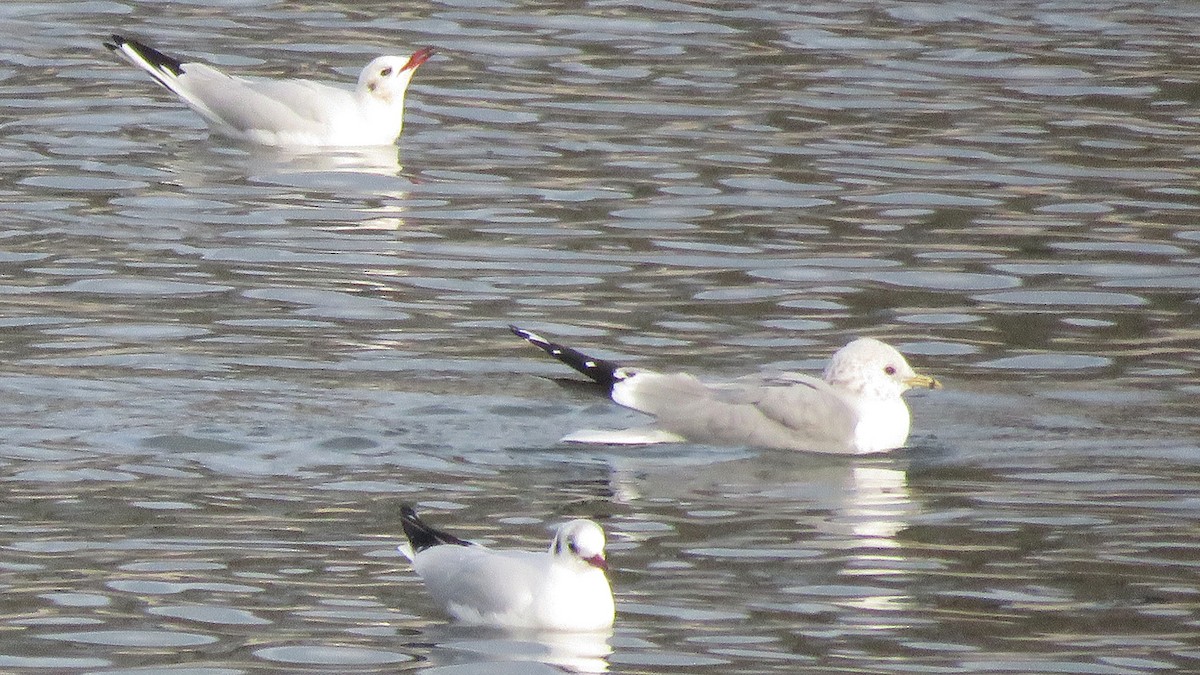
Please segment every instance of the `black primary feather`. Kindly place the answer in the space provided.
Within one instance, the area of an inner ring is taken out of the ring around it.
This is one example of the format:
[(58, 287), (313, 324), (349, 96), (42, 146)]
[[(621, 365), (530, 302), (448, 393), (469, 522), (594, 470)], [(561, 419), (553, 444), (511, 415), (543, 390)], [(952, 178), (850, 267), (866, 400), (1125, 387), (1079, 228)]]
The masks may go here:
[(422, 521), (411, 506), (403, 505), (401, 509), (401, 520), (403, 529), (412, 549), (414, 554), (435, 546), (445, 544), (468, 546), (472, 544), (446, 532), (435, 529)]
[(514, 325), (509, 325), (510, 330), (516, 335), (601, 385), (611, 394), (614, 383), (623, 378), (617, 377), (616, 372), (621, 366), (613, 362), (601, 359), (594, 358), (575, 349), (551, 342), (534, 333), (520, 328)]
[(177, 77), (183, 74), (183, 65), (180, 61), (136, 40), (126, 38), (114, 33), (111, 37), (112, 42), (105, 42), (104, 46), (113, 51), (127, 47), (135, 52), (154, 67)]

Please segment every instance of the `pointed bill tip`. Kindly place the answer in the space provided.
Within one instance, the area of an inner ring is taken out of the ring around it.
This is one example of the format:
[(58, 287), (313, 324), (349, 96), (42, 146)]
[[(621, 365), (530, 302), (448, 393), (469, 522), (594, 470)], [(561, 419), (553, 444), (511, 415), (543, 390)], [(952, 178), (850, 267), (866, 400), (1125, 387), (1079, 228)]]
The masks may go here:
[(412, 54), (402, 70), (410, 70), (415, 69), (430, 59), (436, 52), (435, 48), (431, 47), (423, 47)]
[(602, 554), (597, 554), (587, 558), (583, 558), (584, 561), (593, 566), (596, 567), (605, 572), (609, 572), (609, 566), (607, 561)]
[(917, 388), (939, 389), (942, 388), (942, 384), (936, 379), (930, 376), (917, 374), (907, 380), (906, 382), (910, 387)]

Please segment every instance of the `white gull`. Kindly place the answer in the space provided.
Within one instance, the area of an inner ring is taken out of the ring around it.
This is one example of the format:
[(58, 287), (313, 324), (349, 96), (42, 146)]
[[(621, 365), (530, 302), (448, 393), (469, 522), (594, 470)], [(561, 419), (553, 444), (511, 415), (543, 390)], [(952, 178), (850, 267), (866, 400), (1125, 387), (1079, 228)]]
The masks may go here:
[(942, 385), (934, 378), (916, 373), (898, 350), (876, 339), (864, 338), (852, 341), (834, 354), (821, 378), (790, 372), (767, 376), (754, 376), (711, 385), (685, 373), (660, 373), (651, 370), (621, 366), (547, 340), (532, 332), (510, 325), (515, 334), (603, 386), (615, 403), (656, 417), (654, 425), (624, 430), (583, 430), (564, 437), (567, 442), (618, 444), (637, 444), (690, 441), (703, 443), (752, 446), (840, 454), (860, 454), (886, 451), (906, 445), (912, 417), (901, 395), (912, 387), (938, 388)]
[(605, 538), (603, 531), (595, 522), (583, 519), (572, 520), (558, 527), (547, 551), (538, 552), (492, 549), (472, 543), (431, 527), (419, 518), (413, 509), (406, 505), (401, 508), (401, 522), (409, 542), (398, 549), (410, 560), (431, 596), (455, 619), (466, 624), (528, 629), (583, 632), (603, 630), (612, 626), (615, 612), (612, 591), (606, 575)]
[(433, 55), (433, 48), (422, 48), (408, 57), (378, 56), (362, 70), (354, 91), (308, 80), (234, 77), (204, 63), (180, 61), (133, 39), (112, 35), (106, 47), (147, 73), (202, 117), (214, 132), (239, 140), (273, 146), (360, 146), (393, 144), (401, 133), (406, 90), (417, 68)]

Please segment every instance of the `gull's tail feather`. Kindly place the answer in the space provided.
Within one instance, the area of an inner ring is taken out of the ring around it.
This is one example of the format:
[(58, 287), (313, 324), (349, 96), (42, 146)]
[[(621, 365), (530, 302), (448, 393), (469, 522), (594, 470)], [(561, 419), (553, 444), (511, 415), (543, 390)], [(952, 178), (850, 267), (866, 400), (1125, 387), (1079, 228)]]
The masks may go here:
[(401, 509), (401, 523), (413, 554), (417, 553), (437, 545), (447, 544), (468, 546), (472, 544), (448, 533), (433, 528), (420, 519), (413, 508), (408, 505), (403, 505)]
[(509, 325), (510, 330), (516, 335), (601, 385), (611, 394), (614, 383), (622, 379), (617, 373), (621, 366), (613, 362), (601, 359), (594, 358), (577, 350), (549, 341), (537, 334), (520, 328), (514, 325)]

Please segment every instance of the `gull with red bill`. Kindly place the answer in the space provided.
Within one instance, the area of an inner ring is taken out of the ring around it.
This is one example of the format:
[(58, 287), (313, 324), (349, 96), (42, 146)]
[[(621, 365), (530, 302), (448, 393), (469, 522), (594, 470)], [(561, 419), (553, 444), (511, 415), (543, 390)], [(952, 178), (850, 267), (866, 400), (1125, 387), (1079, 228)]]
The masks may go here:
[(401, 508), (401, 522), (409, 543), (397, 547), (410, 561), (429, 593), (450, 616), (461, 623), (519, 629), (582, 632), (603, 630), (612, 627), (615, 612), (612, 592), (606, 573), (608, 568), (604, 552), (605, 536), (599, 525), (587, 519), (575, 519), (559, 526), (547, 550), (538, 552), (487, 548), (433, 528), (423, 521), (409, 505)]
[(428, 60), (436, 51), (430, 47), (419, 49), (410, 56), (380, 56), (371, 61), (362, 71), (353, 91), (310, 80), (253, 78), (229, 75), (211, 66), (196, 62), (182, 62), (136, 40), (113, 34), (107, 48), (147, 73), (203, 118), (213, 132), (239, 140), (266, 145), (299, 147), (328, 146), (365, 146), (394, 144), (401, 131), (406, 91), (417, 68)]

